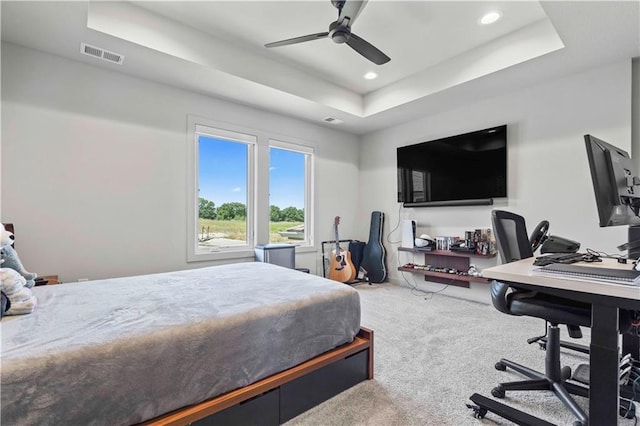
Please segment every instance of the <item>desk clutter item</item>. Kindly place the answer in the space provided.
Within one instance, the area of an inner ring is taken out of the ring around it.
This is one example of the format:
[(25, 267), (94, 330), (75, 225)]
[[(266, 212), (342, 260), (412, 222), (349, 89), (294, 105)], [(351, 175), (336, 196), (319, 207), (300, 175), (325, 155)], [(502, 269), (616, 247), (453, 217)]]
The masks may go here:
[(489, 255), (496, 252), (495, 241), (493, 240), (492, 231), (490, 228), (484, 228), (480, 229), (476, 229), (473, 231), (465, 231), (464, 239), (457, 237), (444, 236), (436, 237), (436, 250), (448, 250), (467, 253), (474, 253), (480, 255)]
[(481, 272), (476, 269), (475, 265), (470, 265), (469, 269), (465, 271), (454, 268), (448, 267), (441, 267), (429, 265), (424, 265), (409, 263), (407, 263), (400, 268), (417, 270), (418, 271), (426, 271), (464, 276), (481, 277)]
[(487, 284), (489, 281), (481, 276), (480, 271), (469, 261), (473, 258), (492, 258), (496, 254), (483, 255), (479, 255), (474, 252), (466, 252), (446, 250), (425, 250), (422, 248), (412, 248), (412, 249), (400, 247), (397, 251), (420, 253), (424, 255), (424, 264), (418, 264), (411, 262), (397, 268), (399, 271), (410, 272), (416, 274), (424, 275), (426, 281), (469, 288), (471, 282), (474, 282)]
[(558, 263), (568, 264), (583, 261), (586, 255), (582, 253), (557, 253), (536, 257), (536, 258), (533, 264), (536, 266), (543, 266)]
[(433, 272), (445, 273), (465, 276), (469, 275), (468, 271), (461, 271), (457, 269), (453, 268), (445, 267), (438, 267), (430, 265), (423, 265), (417, 264), (409, 263), (402, 266), (402, 268), (412, 269), (417, 270), (421, 270)]

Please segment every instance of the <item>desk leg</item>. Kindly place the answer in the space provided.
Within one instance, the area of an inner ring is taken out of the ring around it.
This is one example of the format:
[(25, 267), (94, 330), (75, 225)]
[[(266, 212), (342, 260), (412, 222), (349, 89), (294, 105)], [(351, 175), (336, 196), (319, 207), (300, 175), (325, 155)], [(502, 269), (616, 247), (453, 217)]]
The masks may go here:
[(618, 309), (614, 307), (592, 304), (592, 331), (590, 349), (590, 379), (589, 402), (589, 424), (593, 426), (604, 425), (617, 425), (619, 393), (619, 347), (618, 338), (619, 334), (618, 319)]
[(640, 359), (640, 336), (629, 334), (623, 334), (622, 341), (623, 341), (622, 352), (622, 356), (629, 354), (636, 360)]

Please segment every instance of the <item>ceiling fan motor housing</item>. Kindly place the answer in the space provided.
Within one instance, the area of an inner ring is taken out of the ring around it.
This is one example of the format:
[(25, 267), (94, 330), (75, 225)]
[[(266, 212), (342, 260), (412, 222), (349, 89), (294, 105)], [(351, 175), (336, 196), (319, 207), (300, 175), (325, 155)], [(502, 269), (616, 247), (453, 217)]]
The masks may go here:
[(346, 44), (358, 53), (368, 60), (378, 65), (382, 65), (389, 62), (390, 58), (370, 43), (351, 32), (351, 25), (366, 3), (366, 0), (331, 0), (332, 5), (339, 9), (338, 19), (330, 24), (328, 32), (317, 33), (288, 39), (266, 44), (265, 47), (277, 47), (312, 41), (320, 39), (329, 38), (335, 43), (340, 44)]
[(334, 42), (339, 44), (347, 42), (350, 39), (351, 31), (349, 27), (341, 25), (336, 21), (331, 24), (329, 28), (329, 36)]

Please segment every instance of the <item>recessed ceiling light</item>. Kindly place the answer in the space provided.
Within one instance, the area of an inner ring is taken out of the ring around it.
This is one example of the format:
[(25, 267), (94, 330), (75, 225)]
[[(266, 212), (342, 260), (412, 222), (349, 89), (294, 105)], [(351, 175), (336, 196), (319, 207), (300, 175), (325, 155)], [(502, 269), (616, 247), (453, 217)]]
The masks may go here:
[(501, 12), (497, 11), (493, 11), (484, 15), (479, 21), (480, 24), (485, 25), (486, 25), (494, 23), (500, 19), (502, 15)]
[(378, 74), (374, 72), (367, 72), (363, 77), (368, 80), (371, 80), (377, 78)]

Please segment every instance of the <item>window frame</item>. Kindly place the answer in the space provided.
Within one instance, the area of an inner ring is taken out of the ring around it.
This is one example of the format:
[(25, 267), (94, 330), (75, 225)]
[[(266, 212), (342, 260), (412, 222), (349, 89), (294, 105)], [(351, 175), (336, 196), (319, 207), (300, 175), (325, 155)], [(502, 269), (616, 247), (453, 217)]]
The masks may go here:
[[(305, 231), (304, 240), (293, 243), (297, 247), (314, 247), (314, 222), (313, 218), (314, 212), (314, 191), (315, 173), (314, 169), (315, 165), (315, 155), (314, 148), (299, 142), (286, 141), (281, 138), (270, 137), (269, 140), (269, 148), (275, 148), (289, 151), (304, 154), (305, 168), (305, 177), (304, 190), (305, 194), (304, 207), (304, 227)], [(269, 167), (272, 165), (269, 160)], [(270, 192), (270, 183), (268, 189)]]
[[(256, 210), (256, 150), (259, 138), (255, 131), (243, 127), (190, 116), (188, 120), (188, 170), (190, 174), (188, 181), (187, 246), (187, 262), (215, 260), (246, 257), (254, 257), (256, 226), (255, 214)], [(199, 176), (199, 135), (211, 137), (236, 143), (244, 143), (247, 147), (247, 166), (246, 223), (247, 237), (246, 244), (224, 247), (213, 247), (209, 250), (198, 249), (197, 241), (199, 208), (198, 210), (199, 190), (198, 180)]]
[[(298, 152), (305, 154), (305, 240), (294, 244), (297, 252), (311, 252), (316, 250), (315, 243), (315, 158), (317, 145), (302, 139), (281, 135), (276, 132), (259, 130), (245, 126), (226, 122), (221, 122), (194, 115), (187, 115), (187, 263), (232, 259), (255, 259), (255, 245), (269, 243), (270, 208), (269, 203), (269, 176), (270, 158), (269, 151), (271, 147)], [(233, 141), (244, 142), (250, 144), (248, 151), (247, 194), (247, 245), (217, 248), (207, 251), (197, 250), (198, 221), (199, 211), (198, 206), (199, 192), (197, 183), (199, 178), (198, 161), (198, 138), (200, 134)], [(201, 132), (202, 128), (210, 128), (213, 132)], [(248, 137), (248, 139), (238, 139), (238, 135)]]

